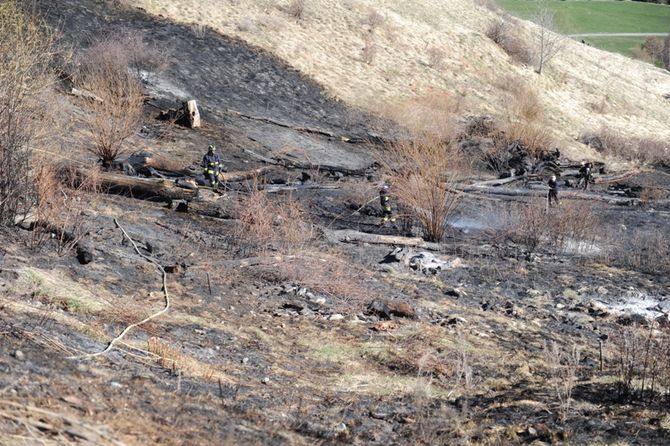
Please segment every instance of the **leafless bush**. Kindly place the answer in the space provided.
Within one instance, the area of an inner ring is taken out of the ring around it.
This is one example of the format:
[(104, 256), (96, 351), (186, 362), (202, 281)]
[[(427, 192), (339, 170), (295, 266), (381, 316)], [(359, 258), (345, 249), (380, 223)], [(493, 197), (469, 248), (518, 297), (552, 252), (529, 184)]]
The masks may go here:
[(291, 17), (297, 20), (302, 20), (305, 16), (306, 4), (306, 0), (292, 0), (287, 7), (286, 11)]
[(593, 245), (601, 227), (601, 220), (587, 203), (563, 201), (560, 208), (556, 210), (547, 208), (547, 201), (543, 199), (538, 199), (513, 207), (507, 223), (504, 236), (525, 248), (525, 256), (529, 261), (541, 246), (551, 247), (558, 250), (580, 250)]
[(519, 141), (526, 147), (530, 156), (538, 156), (541, 152), (549, 150), (553, 143), (553, 139), (547, 125), (543, 122), (544, 108), (536, 92), (522, 80), (508, 81), (506, 87), (510, 94), (507, 101), (506, 114), (498, 124), (499, 131), (494, 136), (494, 144), (497, 150), (504, 150), (512, 143)]
[(386, 18), (375, 10), (370, 8), (366, 17), (365, 22), (368, 26), (371, 31), (373, 31), (377, 28), (383, 26), (386, 22)]
[(670, 357), (670, 339), (667, 333), (657, 333), (652, 329), (645, 329), (634, 326), (620, 326), (610, 331), (609, 336), (608, 361), (613, 368), (617, 378), (617, 389), (620, 398), (624, 400), (632, 400), (636, 398), (642, 401), (653, 402), (659, 395), (667, 398), (670, 394), (669, 380), (670, 374), (668, 369), (667, 362)]
[(94, 143), (90, 151), (97, 155), (104, 165), (108, 165), (124, 152), (124, 142), (136, 132), (139, 126), (143, 110), (144, 97), (140, 77), (141, 71), (146, 68), (159, 69), (165, 65), (158, 53), (151, 51), (141, 38), (134, 34), (121, 34), (95, 43), (80, 55), (80, 71), (76, 79), (81, 87), (94, 95), (93, 99), (87, 101), (88, 112), (86, 123), (93, 135)]
[(550, 385), (552, 386), (558, 400), (559, 412), (561, 421), (565, 422), (570, 412), (572, 401), (572, 393), (577, 380), (577, 375), (580, 359), (580, 349), (575, 345), (567, 352), (562, 350), (558, 343), (552, 342), (551, 347), (545, 346), (544, 352), (545, 362), (549, 368), (550, 378)]
[(453, 186), (463, 161), (453, 141), (439, 141), (432, 138), (419, 138), (395, 143), (385, 148), (377, 156), (385, 176), (391, 184), (393, 193), (397, 198), (399, 203), (411, 211), (414, 216), (422, 223), (427, 240), (439, 241), (443, 238), (447, 224), (446, 220), (458, 205), (460, 196), (455, 192)]
[(26, 214), (33, 204), (34, 186), (30, 171), (32, 154), (30, 147), (41, 132), (48, 130), (40, 126), (48, 127), (45, 115), (49, 107), (44, 95), (55, 78), (50, 66), (57, 53), (55, 49), (56, 36), (42, 21), (23, 12), (18, 1), (8, 0), (0, 4), (0, 55), (2, 59), (0, 66), (0, 144), (0, 224), (13, 224), (17, 216)]
[(244, 254), (265, 252), (269, 250), (278, 250), (283, 253), (289, 254), (304, 247), (313, 238), (312, 226), (307, 219), (305, 214), (296, 201), (290, 196), (278, 197), (277, 201), (270, 200), (266, 192), (258, 187), (255, 182), (250, 185), (250, 192), (234, 206), (233, 213), (236, 219), (232, 237), (233, 242), (239, 247)]
[(607, 244), (607, 249), (605, 257), (608, 262), (619, 266), (653, 274), (666, 274), (670, 272), (670, 241), (664, 231), (660, 229), (655, 229), (650, 231), (640, 230), (636, 230), (631, 234), (613, 234)]
[(597, 137), (600, 143), (597, 149), (606, 155), (630, 161), (636, 161), (641, 163), (660, 164), (666, 164), (670, 163), (670, 141), (624, 135), (620, 132), (604, 126), (600, 131), (586, 134), (582, 136), (583, 141), (588, 136), (592, 138)]
[(511, 27), (508, 18), (500, 18), (492, 21), (486, 29), (486, 35), (497, 44), (516, 62), (527, 65), (532, 65), (535, 59), (531, 46), (519, 35), (513, 34), (510, 30)]
[(31, 246), (35, 248), (43, 246), (47, 241), (52, 240), (56, 243), (56, 252), (61, 256), (67, 254), (83, 238), (90, 228), (89, 222), (84, 212), (90, 205), (90, 200), (84, 196), (89, 192), (96, 192), (99, 186), (98, 169), (90, 168), (80, 175), (69, 169), (46, 160), (36, 163), (35, 172), (35, 181), (37, 196), (37, 204), (34, 210), (36, 221), (31, 240)]

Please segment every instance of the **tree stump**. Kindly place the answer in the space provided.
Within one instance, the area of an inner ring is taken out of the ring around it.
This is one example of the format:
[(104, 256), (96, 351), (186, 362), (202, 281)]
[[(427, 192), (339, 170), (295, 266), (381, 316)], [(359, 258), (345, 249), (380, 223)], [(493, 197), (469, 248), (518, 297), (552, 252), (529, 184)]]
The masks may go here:
[(183, 108), (186, 113), (187, 122), (190, 128), (197, 128), (201, 127), (201, 121), (199, 112), (196, 100), (189, 100), (183, 104)]

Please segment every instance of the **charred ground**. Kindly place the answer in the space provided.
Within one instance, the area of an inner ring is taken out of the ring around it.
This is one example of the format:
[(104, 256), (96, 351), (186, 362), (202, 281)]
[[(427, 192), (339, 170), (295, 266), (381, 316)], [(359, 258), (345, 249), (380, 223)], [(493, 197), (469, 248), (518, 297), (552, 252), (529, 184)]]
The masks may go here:
[[(527, 246), (506, 232), (508, 220), (522, 205), (533, 206), (533, 198), (465, 193), (448, 235), (435, 254), (449, 265), (435, 274), (415, 271), (402, 262), (382, 263), (392, 245), (332, 242), (332, 230), (354, 230), (377, 234), (418, 235), (411, 225), (403, 229), (379, 228), (375, 203), (378, 177), (368, 145), (342, 142), (377, 139), (381, 123), (324, 96), (317, 86), (267, 54), (210, 31), (201, 32), (100, 1), (63, 1), (58, 9), (47, 1), (38, 3), (49, 20), (78, 45), (118, 29), (138, 29), (153, 43), (170, 48), (172, 62), (165, 72), (149, 75), (146, 87), (151, 95), (145, 118), (145, 134), (132, 140), (138, 149), (158, 151), (185, 164), (197, 162), (203, 148), (213, 141), (221, 148), (230, 170), (260, 165), (257, 155), (303, 168), (276, 166), (267, 179), (282, 184), (310, 177), (290, 192), (314, 234), (298, 248), (255, 251), (234, 238), (237, 221), (176, 212), (161, 203), (120, 196), (92, 194), (85, 216), (89, 230), (85, 241), (94, 261), (83, 266), (72, 251), (58, 257), (48, 243), (39, 249), (30, 248), (31, 232), (3, 229), (0, 256), (0, 444), (336, 444), (461, 444), (588, 443), (665, 444), (670, 426), (667, 395), (622, 396), (616, 384), (616, 338), (632, 321), (657, 330), (669, 312), (667, 272), (644, 272), (604, 253), (613, 239), (629, 240), (636, 229), (668, 232), (668, 173), (651, 169), (619, 181), (633, 206), (610, 203), (622, 197), (608, 192), (614, 182), (596, 184), (588, 196), (564, 197), (564, 204), (585, 202), (599, 218), (599, 233), (586, 249), (575, 252), (544, 243), (529, 256)], [(126, 326), (163, 307), (160, 270), (133, 251), (115, 218), (144, 252), (172, 271), (166, 283), (173, 305), (165, 315), (132, 331), (111, 353), (93, 360), (68, 358), (100, 351)], [(200, 101), (206, 128), (194, 131), (155, 122), (158, 110), (193, 97)], [(580, 349), (571, 404), (566, 408), (555, 385), (568, 380), (573, 345)], [(235, 184), (212, 205), (229, 210), (249, 189), (249, 184)], [(640, 192), (653, 183), (658, 201), (639, 200)], [(408, 303), (409, 311), (391, 312), (389, 303)], [(287, 193), (267, 191), (271, 201), (283, 202)], [(604, 341), (605, 356), (601, 371), (599, 344)], [(629, 302), (638, 302), (638, 308), (618, 310)]]

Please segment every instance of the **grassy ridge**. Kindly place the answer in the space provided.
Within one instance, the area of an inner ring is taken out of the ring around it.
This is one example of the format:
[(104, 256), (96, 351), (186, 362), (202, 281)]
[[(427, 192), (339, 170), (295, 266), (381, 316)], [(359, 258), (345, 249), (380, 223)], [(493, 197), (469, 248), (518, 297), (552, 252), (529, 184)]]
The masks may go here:
[[(559, 31), (567, 34), (588, 33), (649, 33), (670, 32), (670, 6), (639, 2), (602, 0), (598, 1), (570, 0), (550, 0), (548, 5), (555, 15), (555, 25)], [(638, 48), (644, 41), (645, 37), (604, 37), (588, 38), (584, 39), (598, 48), (630, 55), (633, 48)], [(512, 13), (526, 19), (530, 19), (535, 15), (537, 8), (537, 2), (525, 0), (497, 0), (498, 5)]]

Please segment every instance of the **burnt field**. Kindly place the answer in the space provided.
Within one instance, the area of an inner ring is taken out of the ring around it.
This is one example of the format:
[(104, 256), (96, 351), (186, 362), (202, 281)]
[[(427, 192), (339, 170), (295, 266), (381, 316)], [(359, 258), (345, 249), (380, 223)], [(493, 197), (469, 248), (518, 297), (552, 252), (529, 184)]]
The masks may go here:
[[(478, 159), (469, 159), (467, 173), (449, 181), (458, 205), (448, 213), (446, 231), (438, 242), (427, 242), (426, 232), (407, 206), (393, 206), (398, 222), (381, 227), (377, 192), (385, 176), (378, 156), (396, 130), (389, 124), (326, 97), (319, 87), (267, 54), (207, 30), (199, 31), (105, 1), (37, 2), (49, 22), (63, 30), (67, 40), (83, 46), (102, 33), (133, 29), (171, 53), (168, 69), (146, 75), (143, 131), (129, 140), (134, 149), (162, 155), (184, 167), (198, 163), (207, 144), (217, 144), (229, 172), (265, 168), (260, 178), (228, 182), (219, 194), (203, 188), (182, 213), (167, 199), (82, 191), (79, 216), (82, 238), (75, 244), (62, 243), (57, 233), (37, 240), (34, 229), (3, 228), (0, 235), (0, 445), (64, 444), (119, 445), (284, 444), (667, 444), (669, 426), (670, 352), (668, 348), (670, 254), (668, 250), (670, 177), (660, 164), (599, 171), (587, 192), (568, 186), (579, 160), (528, 161), (540, 170), (502, 181)], [(199, 100), (204, 128), (189, 129), (156, 120), (159, 111), (191, 98)], [(560, 208), (545, 207), (546, 177), (555, 169), (561, 172)], [(68, 155), (94, 164), (83, 150)], [(150, 321), (122, 332), (146, 318)]]

